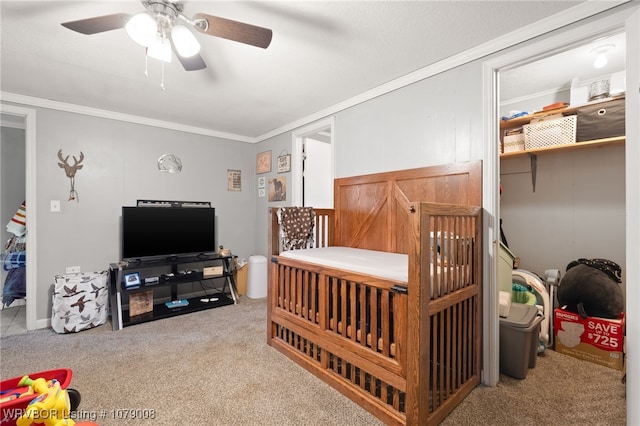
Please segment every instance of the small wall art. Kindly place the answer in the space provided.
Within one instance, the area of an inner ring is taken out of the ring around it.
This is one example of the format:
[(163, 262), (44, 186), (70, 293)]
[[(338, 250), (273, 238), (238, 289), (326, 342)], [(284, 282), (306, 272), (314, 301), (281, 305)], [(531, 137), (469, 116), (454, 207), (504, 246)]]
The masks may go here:
[(60, 149), (57, 154), (58, 158), (60, 161), (58, 164), (60, 168), (64, 169), (66, 175), (70, 181), (70, 191), (68, 201), (76, 200), (79, 203), (79, 199), (77, 191), (75, 189), (75, 175), (77, 171), (83, 168), (82, 162), (84, 159), (84, 155), (82, 151), (80, 151), (79, 159), (72, 155), (74, 161), (73, 165), (68, 163), (69, 155), (63, 157), (62, 149)]
[(291, 170), (291, 154), (285, 154), (277, 157), (277, 172), (280, 173), (290, 172)]
[(267, 151), (257, 154), (256, 163), (256, 173), (259, 174), (266, 173), (271, 171), (271, 151)]
[(237, 170), (227, 169), (227, 177), (228, 191), (241, 192), (241, 171)]
[(286, 177), (279, 177), (275, 178), (269, 179), (269, 193), (268, 200), (269, 202), (286, 201)]

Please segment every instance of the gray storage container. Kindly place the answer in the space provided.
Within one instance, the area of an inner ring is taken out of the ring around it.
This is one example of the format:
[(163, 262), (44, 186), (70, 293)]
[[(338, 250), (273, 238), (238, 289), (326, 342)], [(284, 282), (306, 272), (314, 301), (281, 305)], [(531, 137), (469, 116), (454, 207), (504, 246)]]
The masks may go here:
[(518, 379), (523, 379), (527, 376), (528, 368), (534, 368), (537, 360), (537, 350), (540, 331), (540, 327), (543, 317), (538, 315), (538, 310), (536, 306), (527, 305), (516, 303), (512, 303), (509, 315), (505, 318), (500, 318), (500, 372)]

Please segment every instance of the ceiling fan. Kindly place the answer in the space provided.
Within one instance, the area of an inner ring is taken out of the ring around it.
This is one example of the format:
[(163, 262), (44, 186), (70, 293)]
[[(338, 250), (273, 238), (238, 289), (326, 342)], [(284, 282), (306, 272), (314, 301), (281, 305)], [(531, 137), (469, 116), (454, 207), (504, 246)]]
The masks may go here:
[(269, 29), (203, 13), (198, 13), (191, 19), (183, 14), (183, 3), (176, 0), (141, 0), (146, 10), (134, 15), (119, 13), (61, 23), (64, 27), (83, 34), (89, 35), (112, 30), (124, 28), (133, 40), (147, 48), (147, 55), (165, 62), (171, 62), (172, 50), (186, 71), (192, 71), (206, 68), (206, 64), (199, 54), (200, 46), (197, 40), (188, 27), (192, 27), (202, 33), (266, 49), (271, 42), (273, 32)]

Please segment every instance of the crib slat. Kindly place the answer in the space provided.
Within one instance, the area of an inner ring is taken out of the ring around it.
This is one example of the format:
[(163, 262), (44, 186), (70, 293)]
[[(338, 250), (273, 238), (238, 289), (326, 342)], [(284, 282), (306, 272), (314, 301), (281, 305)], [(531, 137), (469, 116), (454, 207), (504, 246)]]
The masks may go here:
[(320, 311), (317, 305), (317, 298), (318, 286), (318, 282), (315, 278), (311, 282), (311, 317), (313, 322), (318, 323), (319, 319), (316, 314)]
[(360, 334), (360, 342), (362, 346), (367, 346), (367, 332), (366, 328), (367, 320), (368, 307), (367, 298), (367, 287), (363, 285), (360, 289), (359, 299), (360, 311), (360, 316), (359, 321), (358, 330)]
[(431, 331), (430, 329), (431, 341), (430, 350), (431, 354), (430, 358), (432, 359), (431, 366), (430, 382), (431, 389), (430, 394), (431, 396), (429, 400), (430, 406), (430, 412), (434, 411), (437, 406), (436, 402), (437, 398), (437, 389), (436, 385), (437, 371), (437, 361), (438, 339), (438, 318), (436, 314), (431, 317)]
[(284, 299), (284, 306), (285, 310), (289, 312), (291, 311), (291, 307), (290, 303), (291, 299), (290, 290), (290, 276), (292, 272), (293, 271), (289, 268), (285, 274), (284, 275), (284, 295), (283, 293)]
[(279, 264), (275, 266), (278, 271), (277, 276), (277, 306), (281, 308), (283, 307), (283, 303), (284, 303), (282, 295), (283, 295), (283, 287), (284, 273), (285, 266)]
[(391, 313), (389, 305), (389, 297), (390, 295), (388, 290), (382, 290), (381, 311), (381, 331), (382, 329), (381, 337), (382, 343), (381, 348), (384, 356), (389, 357), (390, 355), (391, 334), (390, 333), (391, 329), (390, 325), (391, 321), (390, 317)]
[(295, 282), (293, 302), (294, 302), (295, 310), (294, 312), (298, 315), (301, 315), (302, 311), (302, 272), (301, 270), (296, 268), (296, 277)]
[(357, 289), (358, 285), (354, 282), (350, 282), (349, 295), (350, 307), (349, 318), (350, 336), (352, 341), (355, 342), (357, 341), (357, 305)]
[(338, 320), (342, 323), (342, 329), (338, 331), (343, 337), (348, 337), (348, 330), (347, 332), (348, 325), (347, 308), (348, 310), (347, 295), (347, 289), (348, 283), (344, 280), (337, 280), (340, 291), (340, 297), (339, 301), (340, 307), (340, 316)]
[(452, 356), (451, 365), (453, 366), (452, 371), (452, 386), (450, 390), (452, 395), (460, 385), (458, 376), (459, 366), (459, 344), (461, 340), (461, 337), (459, 333), (459, 315), (458, 306), (454, 304), (452, 315)]
[[(394, 295), (393, 300), (394, 319), (393, 328), (394, 341), (392, 347), (394, 349), (392, 352), (393, 356), (397, 359), (403, 360), (404, 358), (406, 349), (405, 344), (407, 336), (407, 325), (406, 321), (407, 315), (407, 297), (403, 295)], [(406, 377), (406, 368), (405, 363), (401, 363), (401, 375)]]
[(301, 300), (301, 314), (302, 318), (307, 319), (309, 318), (308, 300), (309, 294), (309, 271), (300, 270), (300, 276), (299, 281), (300, 279), (302, 289)]
[(370, 291), (371, 293), (369, 310), (370, 314), (369, 319), (369, 329), (368, 334), (372, 335), (371, 342), (371, 346), (372, 350), (377, 351), (378, 349), (378, 341), (377, 337), (378, 323), (378, 294), (377, 289), (371, 287)]

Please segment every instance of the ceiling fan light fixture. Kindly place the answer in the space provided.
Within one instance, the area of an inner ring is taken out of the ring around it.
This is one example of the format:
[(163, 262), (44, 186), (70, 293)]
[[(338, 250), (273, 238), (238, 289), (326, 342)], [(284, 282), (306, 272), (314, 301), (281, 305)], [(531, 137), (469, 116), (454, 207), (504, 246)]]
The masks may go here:
[(156, 20), (146, 12), (142, 12), (131, 17), (125, 26), (126, 31), (130, 38), (140, 45), (147, 47), (151, 46), (154, 42), (158, 31), (158, 28)]
[(171, 32), (171, 37), (178, 53), (182, 57), (187, 58), (199, 53), (201, 46), (191, 31), (183, 25), (173, 25)]
[(607, 56), (603, 53), (597, 55), (596, 59), (594, 61), (593, 66), (597, 69), (598, 69), (602, 68), (607, 65), (608, 61)]
[(152, 58), (159, 60), (163, 62), (170, 63), (172, 58), (171, 45), (167, 38), (157, 34), (154, 42), (148, 47), (147, 51), (147, 55)]
[(616, 47), (614, 44), (606, 44), (595, 47), (597, 48), (592, 49), (591, 53), (597, 55), (593, 63), (594, 68), (600, 69), (606, 66), (608, 62), (608, 59), (606, 55), (609, 51)]

